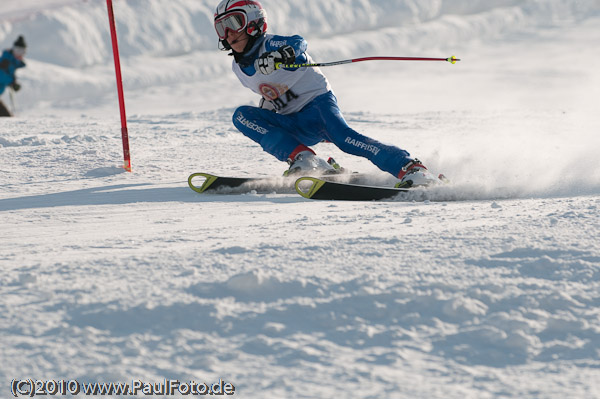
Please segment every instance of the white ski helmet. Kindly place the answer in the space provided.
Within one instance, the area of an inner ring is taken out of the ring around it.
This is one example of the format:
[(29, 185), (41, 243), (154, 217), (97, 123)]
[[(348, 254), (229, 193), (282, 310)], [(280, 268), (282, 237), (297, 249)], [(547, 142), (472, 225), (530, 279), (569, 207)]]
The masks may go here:
[(238, 32), (245, 30), (248, 35), (252, 37), (257, 37), (267, 32), (267, 14), (259, 2), (254, 0), (222, 0), (217, 7), (214, 17), (214, 26), (220, 41), (227, 49), (228, 45), (225, 40), (228, 30), (232, 30)]

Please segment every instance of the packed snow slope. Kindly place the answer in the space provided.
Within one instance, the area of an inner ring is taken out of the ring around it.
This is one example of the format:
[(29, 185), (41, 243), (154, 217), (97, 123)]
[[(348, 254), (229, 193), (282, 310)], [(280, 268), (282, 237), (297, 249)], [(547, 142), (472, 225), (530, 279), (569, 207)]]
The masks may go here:
[[(262, 1), (268, 11), (270, 32), (305, 36), (313, 59), (326, 61), (376, 55), (460, 57), (460, 63), (367, 62), (325, 69), (349, 124), (366, 135), (406, 148), (433, 170), (450, 176), (452, 184), (406, 199), (360, 203), (308, 201), (295, 194), (196, 194), (186, 186), (188, 174), (203, 171), (232, 175), (280, 176), (285, 167), (235, 130), (230, 117), (238, 105), (257, 103), (257, 96), (242, 88), (231, 72), (231, 58), (217, 49), (212, 24), (214, 2), (203, 0), (115, 0), (134, 173), (123, 172), (120, 124), (105, 1), (73, 0), (3, 0), (0, 9), (0, 47), (8, 48), (20, 33), (28, 41), (27, 67), (17, 73), (23, 88), (11, 99), (6, 92), (1, 98), (18, 116), (0, 122), (0, 397), (11, 397), (12, 379), (76, 380), (82, 383), (180, 380), (212, 383), (222, 379), (235, 385), (235, 396), (274, 398), (600, 398), (600, 118), (597, 105), (600, 94), (600, 0), (473, 1), (411, 0)], [(395, 182), (365, 160), (342, 153), (330, 144), (319, 144), (314, 150), (383, 184)]]

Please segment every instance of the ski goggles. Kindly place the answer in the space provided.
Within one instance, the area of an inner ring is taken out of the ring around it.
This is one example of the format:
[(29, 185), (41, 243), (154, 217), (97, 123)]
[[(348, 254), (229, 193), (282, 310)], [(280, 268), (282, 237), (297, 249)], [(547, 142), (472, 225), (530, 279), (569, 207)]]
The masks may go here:
[(236, 32), (240, 32), (246, 28), (247, 24), (247, 18), (245, 13), (241, 12), (236, 12), (234, 11), (223, 15), (216, 18), (214, 23), (215, 29), (220, 39), (225, 39), (227, 35), (227, 31), (230, 30)]

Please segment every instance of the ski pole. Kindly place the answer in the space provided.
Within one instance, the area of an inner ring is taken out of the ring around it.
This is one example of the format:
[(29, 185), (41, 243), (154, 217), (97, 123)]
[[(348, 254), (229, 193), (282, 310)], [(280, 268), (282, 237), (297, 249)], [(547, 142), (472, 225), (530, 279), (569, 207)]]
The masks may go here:
[(460, 60), (453, 56), (446, 58), (436, 58), (414, 57), (385, 57), (378, 56), (374, 57), (367, 57), (344, 60), (331, 62), (321, 63), (290, 64), (276, 63), (275, 65), (275, 69), (286, 68), (315, 67), (322, 67), (339, 65), (352, 63), (366, 61), (380, 60), (403, 61), (444, 61), (449, 62), (453, 64)]
[(11, 103), (12, 111), (13, 116), (15, 116), (17, 111), (16, 108), (14, 97), (14, 91), (10, 86), (9, 89), (9, 96)]

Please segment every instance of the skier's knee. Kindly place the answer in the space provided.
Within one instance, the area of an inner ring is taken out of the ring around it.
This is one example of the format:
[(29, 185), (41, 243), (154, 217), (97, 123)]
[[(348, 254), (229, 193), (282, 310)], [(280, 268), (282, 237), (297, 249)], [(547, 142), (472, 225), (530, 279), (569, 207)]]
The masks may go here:
[(233, 124), (240, 130), (244, 132), (243, 126), (248, 126), (248, 124), (256, 119), (253, 114), (253, 110), (257, 108), (255, 107), (245, 105), (237, 108), (232, 117)]
[(239, 121), (241, 117), (247, 120), (250, 109), (255, 107), (247, 106), (249, 105), (245, 105), (237, 108), (233, 114), (232, 119), (234, 124), (236, 124), (236, 121)]

